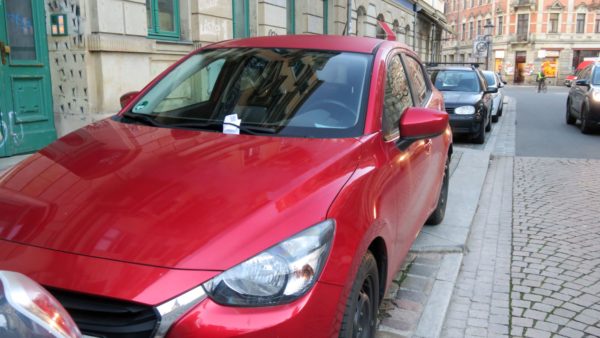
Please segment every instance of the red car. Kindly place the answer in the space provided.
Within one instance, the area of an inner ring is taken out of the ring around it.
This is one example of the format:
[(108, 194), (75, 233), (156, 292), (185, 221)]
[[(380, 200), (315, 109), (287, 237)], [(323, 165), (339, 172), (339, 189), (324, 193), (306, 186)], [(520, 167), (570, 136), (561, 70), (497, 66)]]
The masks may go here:
[(101, 337), (293, 337), (374, 337), (378, 305), (424, 222), (441, 223), (445, 211), (452, 140), (441, 94), (433, 87), (415, 53), (404, 44), (376, 39), (327, 36), (278, 36), (227, 41), (200, 48), (170, 68), (140, 92), (125, 96), (120, 114), (68, 134), (0, 176), (0, 269), (22, 272), (46, 287), (65, 307), (85, 335)]

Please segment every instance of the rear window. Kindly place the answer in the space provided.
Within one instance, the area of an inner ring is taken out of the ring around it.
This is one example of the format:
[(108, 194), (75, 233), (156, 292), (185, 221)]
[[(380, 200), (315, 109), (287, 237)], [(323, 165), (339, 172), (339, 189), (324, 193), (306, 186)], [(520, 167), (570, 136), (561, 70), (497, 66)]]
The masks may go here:
[(460, 70), (433, 70), (431, 76), (432, 82), (437, 89), (443, 91), (452, 91), (475, 92), (480, 92), (480, 84), (478, 76), (474, 71)]
[(192, 56), (178, 66), (135, 103), (132, 109), (124, 115), (139, 121), (142, 117), (150, 124), (161, 127), (186, 128), (214, 131), (224, 131), (224, 125), (239, 124), (239, 133), (305, 137), (352, 137), (361, 135), (364, 128), (365, 110), (372, 56), (368, 54), (288, 49), (237, 48), (208, 50)]
[(496, 76), (491, 72), (483, 72), (485, 78), (488, 85), (489, 86), (497, 86), (496, 80)]

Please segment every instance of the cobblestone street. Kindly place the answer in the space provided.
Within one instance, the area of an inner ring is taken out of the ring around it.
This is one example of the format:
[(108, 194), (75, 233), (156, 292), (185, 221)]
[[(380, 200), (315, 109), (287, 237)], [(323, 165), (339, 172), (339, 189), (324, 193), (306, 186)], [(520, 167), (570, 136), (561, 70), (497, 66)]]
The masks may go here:
[(600, 337), (600, 202), (600, 160), (533, 157), (514, 157), (514, 132), (515, 110), (511, 103), (510, 113), (503, 118), (501, 133), (491, 151), (493, 155), (471, 231), (461, 268), (441, 335), (448, 337)]
[(511, 274), (512, 336), (548, 337), (557, 335), (568, 337), (600, 336), (600, 209), (600, 180), (598, 176), (600, 169), (600, 160), (587, 160), (532, 158), (515, 158), (514, 205), (512, 270)]

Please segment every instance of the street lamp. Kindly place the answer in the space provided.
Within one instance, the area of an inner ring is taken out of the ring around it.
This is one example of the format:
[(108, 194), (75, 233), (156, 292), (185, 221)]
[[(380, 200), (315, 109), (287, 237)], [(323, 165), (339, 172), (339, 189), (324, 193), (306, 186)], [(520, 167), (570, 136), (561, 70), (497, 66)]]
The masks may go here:
[(487, 70), (489, 70), (489, 64), (488, 62), (491, 56), (491, 52), (493, 52), (492, 48), (493, 36), (493, 30), (494, 26), (489, 19), (484, 26), (484, 33), (485, 33), (484, 37), (487, 43), (486, 67)]

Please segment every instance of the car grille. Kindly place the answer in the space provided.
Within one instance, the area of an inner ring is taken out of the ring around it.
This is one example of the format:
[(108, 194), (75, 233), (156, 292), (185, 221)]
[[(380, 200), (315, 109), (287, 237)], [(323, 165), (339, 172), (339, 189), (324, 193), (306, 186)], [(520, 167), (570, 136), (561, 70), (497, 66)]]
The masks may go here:
[(57, 289), (47, 288), (71, 315), (83, 334), (94, 337), (111, 338), (119, 338), (123, 337), (134, 338), (151, 337), (158, 324), (158, 315), (153, 307), (145, 305), (123, 301), (71, 292)]
[(454, 114), (455, 107), (454, 109), (454, 107), (448, 108), (450, 107), (446, 107), (445, 109), (448, 114)]

